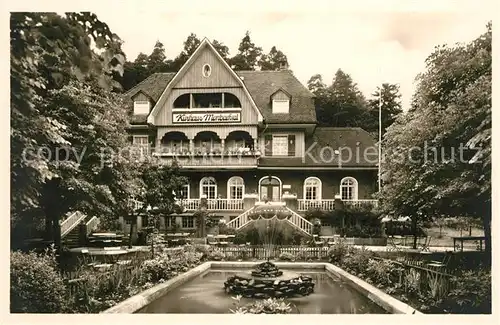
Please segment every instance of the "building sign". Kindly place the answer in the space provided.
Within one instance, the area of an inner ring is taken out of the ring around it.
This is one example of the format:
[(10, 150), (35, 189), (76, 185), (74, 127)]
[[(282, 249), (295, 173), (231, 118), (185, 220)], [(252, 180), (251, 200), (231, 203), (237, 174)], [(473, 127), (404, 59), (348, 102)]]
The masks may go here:
[(173, 113), (173, 123), (232, 123), (241, 121), (241, 112), (225, 112), (221, 113)]

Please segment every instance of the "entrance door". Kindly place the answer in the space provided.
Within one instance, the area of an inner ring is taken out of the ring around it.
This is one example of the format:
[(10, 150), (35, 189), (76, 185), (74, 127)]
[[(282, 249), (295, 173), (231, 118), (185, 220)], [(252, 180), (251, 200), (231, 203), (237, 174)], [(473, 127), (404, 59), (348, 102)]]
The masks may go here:
[(267, 200), (270, 201), (280, 201), (281, 197), (281, 183), (278, 178), (270, 176), (262, 179), (261, 178), (260, 185), (260, 200), (263, 201)]

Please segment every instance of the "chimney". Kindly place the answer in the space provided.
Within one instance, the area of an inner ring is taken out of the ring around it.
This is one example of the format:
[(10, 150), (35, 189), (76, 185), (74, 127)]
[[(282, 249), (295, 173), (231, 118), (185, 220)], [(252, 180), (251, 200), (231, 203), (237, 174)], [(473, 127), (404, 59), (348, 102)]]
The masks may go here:
[(286, 61), (281, 61), (280, 63), (280, 67), (279, 69), (280, 71), (284, 70), (288, 70), (288, 62)]

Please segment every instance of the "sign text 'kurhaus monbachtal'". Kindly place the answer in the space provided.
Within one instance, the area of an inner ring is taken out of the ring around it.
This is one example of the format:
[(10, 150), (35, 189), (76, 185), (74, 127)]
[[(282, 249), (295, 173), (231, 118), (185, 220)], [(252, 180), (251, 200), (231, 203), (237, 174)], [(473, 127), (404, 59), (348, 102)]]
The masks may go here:
[(173, 122), (176, 123), (222, 123), (241, 122), (241, 116), (239, 112), (226, 112), (224, 113), (177, 113), (173, 114)]

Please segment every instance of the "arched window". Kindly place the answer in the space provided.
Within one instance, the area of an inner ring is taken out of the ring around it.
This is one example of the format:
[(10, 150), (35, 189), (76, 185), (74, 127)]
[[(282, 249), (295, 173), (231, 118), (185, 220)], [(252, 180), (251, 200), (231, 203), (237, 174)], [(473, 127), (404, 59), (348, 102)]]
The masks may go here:
[(358, 183), (356, 179), (352, 177), (346, 177), (341, 180), (340, 189), (341, 196), (342, 200), (357, 200), (358, 194)]
[(281, 180), (277, 177), (273, 176), (267, 176), (259, 179), (259, 194), (260, 200), (277, 201), (281, 201), (281, 192), (282, 184)]
[(190, 95), (189, 93), (187, 94), (183, 94), (176, 98), (173, 104), (173, 108), (190, 108)]
[(229, 93), (225, 93), (223, 94), (224, 98), (224, 108), (241, 108), (241, 103), (239, 99), (233, 94)]
[(217, 185), (216, 180), (212, 177), (204, 177), (200, 182), (200, 194), (202, 195), (206, 195), (207, 199), (215, 199), (217, 196)]
[(244, 190), (244, 182), (243, 178), (236, 176), (232, 176), (228, 181), (228, 196), (226, 196), (230, 199), (241, 199), (243, 198)]
[(321, 189), (322, 185), (320, 179), (316, 177), (308, 177), (304, 182), (304, 199), (309, 200), (321, 200)]

